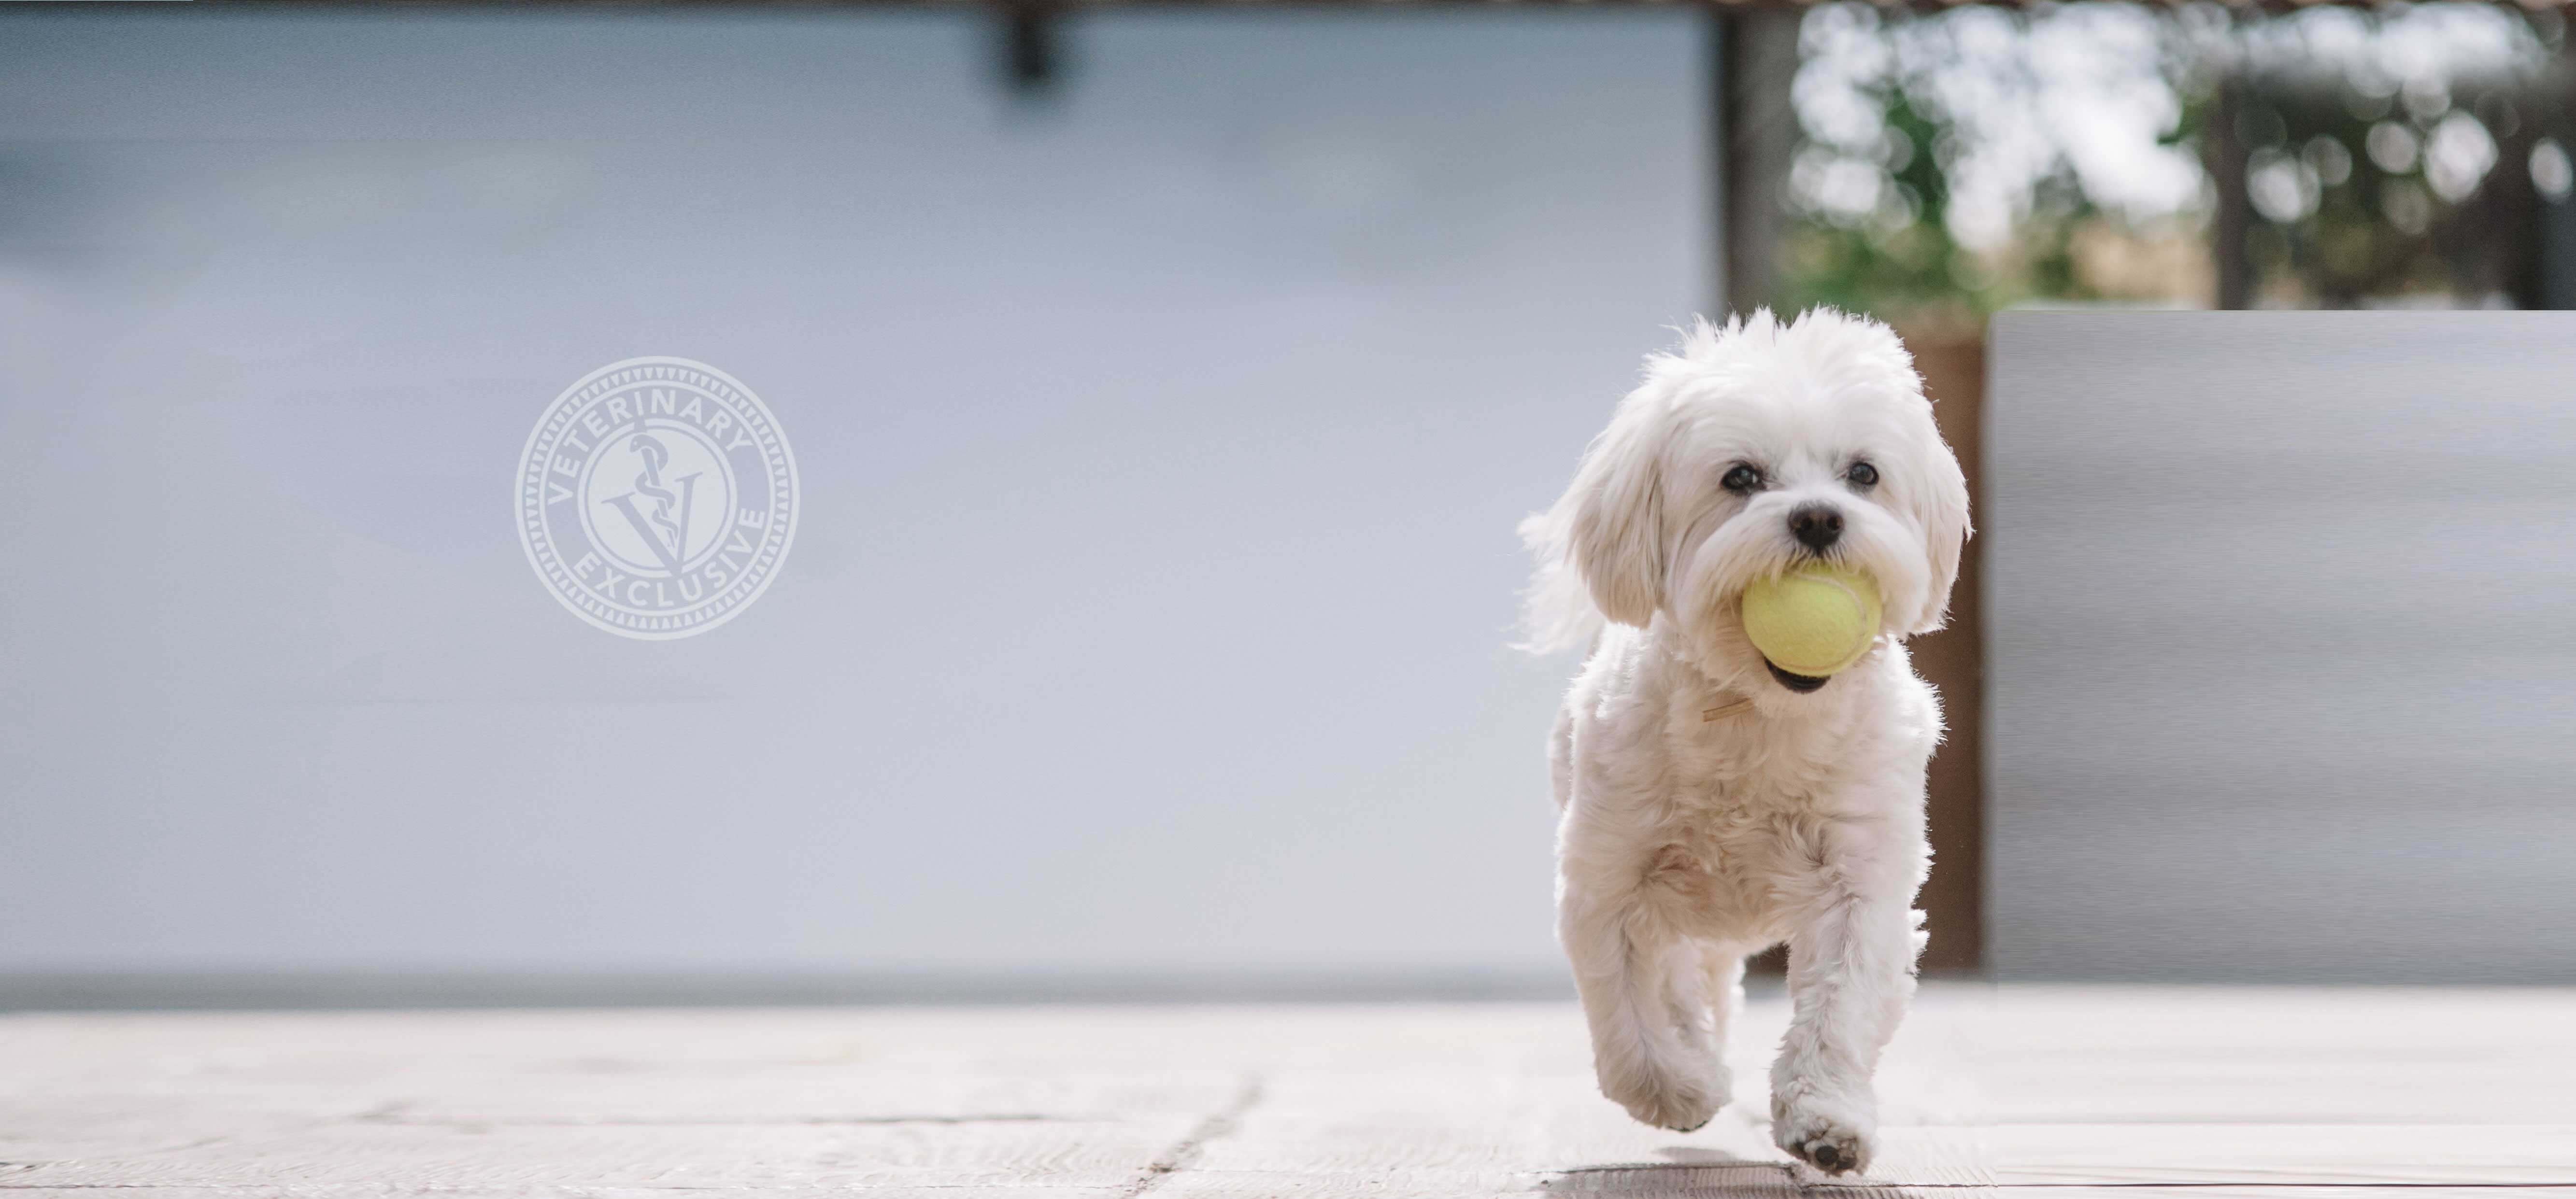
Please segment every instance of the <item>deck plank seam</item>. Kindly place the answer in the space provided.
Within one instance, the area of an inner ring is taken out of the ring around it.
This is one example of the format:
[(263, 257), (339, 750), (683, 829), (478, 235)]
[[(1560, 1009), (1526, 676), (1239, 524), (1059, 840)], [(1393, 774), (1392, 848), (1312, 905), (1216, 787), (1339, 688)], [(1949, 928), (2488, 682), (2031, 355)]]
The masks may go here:
[(1195, 1163), (1208, 1144), (1235, 1131), (1242, 1117), (1262, 1099), (1263, 1081), (1259, 1074), (1247, 1075), (1234, 1097), (1224, 1106), (1201, 1122), (1179, 1141), (1148, 1165), (1143, 1173), (1122, 1192), (1122, 1199), (1135, 1199), (1157, 1188), (1174, 1175)]

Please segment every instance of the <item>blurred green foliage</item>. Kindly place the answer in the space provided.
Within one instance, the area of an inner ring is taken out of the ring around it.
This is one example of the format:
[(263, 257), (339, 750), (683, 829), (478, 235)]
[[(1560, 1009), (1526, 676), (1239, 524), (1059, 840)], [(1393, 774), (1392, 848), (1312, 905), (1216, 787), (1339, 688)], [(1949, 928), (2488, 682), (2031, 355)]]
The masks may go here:
[(1906, 217), (1902, 220), (1838, 221), (1811, 210), (1799, 213), (1784, 251), (1783, 300), (1792, 310), (1820, 304), (1902, 318), (1912, 323), (1975, 321), (1996, 310), (2035, 297), (2093, 298), (2097, 293), (2078, 276), (2071, 247), (2073, 227), (2100, 212), (2069, 169), (2062, 166), (2034, 183), (2030, 212), (2017, 231), (2018, 255), (1999, 271), (1994, 257), (1966, 248), (1949, 226), (1951, 189), (1948, 172), (1934, 148), (1957, 144), (1953, 122), (1894, 82), (1880, 92), (1887, 135), (1900, 162), (1888, 173)]
[[(1798, 101), (1803, 137), (1787, 195), (1791, 220), (1780, 255), (1782, 303), (1831, 304), (1915, 324), (1981, 325), (1986, 313), (2027, 301), (2120, 299), (2202, 304), (2215, 300), (2212, 155), (2239, 154), (2249, 230), (2241, 249), (2257, 304), (2349, 307), (2412, 297), (2453, 304), (2516, 300), (2529, 292), (2534, 205), (2562, 200), (2575, 169), (2541, 127), (2555, 119), (2537, 82), (2564, 34), (2557, 17), (2465, 3), (2267, 13), (2225, 7), (2090, 4), (1916, 13), (1827, 4), (1806, 18)], [(2161, 192), (2106, 194), (2137, 161), (2164, 171)], [(1983, 209), (1960, 219), (1972, 168)], [(2092, 119), (2090, 105), (2124, 119)]]

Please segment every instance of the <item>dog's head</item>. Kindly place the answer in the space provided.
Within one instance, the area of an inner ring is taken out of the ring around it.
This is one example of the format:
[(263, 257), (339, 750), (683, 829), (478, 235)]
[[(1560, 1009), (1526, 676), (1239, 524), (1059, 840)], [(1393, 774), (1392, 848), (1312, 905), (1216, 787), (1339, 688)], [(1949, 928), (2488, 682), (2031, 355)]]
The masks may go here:
[(1892, 331), (1872, 320), (1818, 308), (1784, 325), (1765, 311), (1721, 327), (1700, 323), (1677, 353), (1650, 357), (1645, 382), (1621, 402), (1608, 428), (1592, 443), (1564, 497), (1524, 529), (1543, 558), (1558, 556), (1599, 612), (1611, 621), (1645, 627), (1662, 614), (1705, 671), (1720, 681), (1750, 688), (1766, 678), (1798, 692), (1824, 685), (1770, 668), (1742, 635), (1740, 597), (1748, 584), (1815, 558), (1874, 575), (1883, 593), (1884, 633), (1898, 638), (1941, 627), (1969, 527), (1967, 491), (1961, 469), (1938, 432), (1910, 357)]

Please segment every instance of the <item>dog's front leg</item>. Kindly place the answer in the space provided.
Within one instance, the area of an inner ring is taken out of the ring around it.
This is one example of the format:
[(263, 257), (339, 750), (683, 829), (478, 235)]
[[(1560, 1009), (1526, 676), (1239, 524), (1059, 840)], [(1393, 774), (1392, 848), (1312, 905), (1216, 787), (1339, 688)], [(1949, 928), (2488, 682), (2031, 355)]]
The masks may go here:
[(1920, 943), (1910, 906), (1917, 872), (1900, 839), (1878, 821), (1835, 821), (1820, 829), (1814, 899), (1801, 914), (1790, 940), (1789, 980), (1794, 1016), (1771, 1075), (1774, 1142), (1793, 1155), (1829, 1173), (1865, 1170), (1876, 1128), (1872, 1074), (1915, 989), (1915, 962)]
[(1664, 899), (1647, 880), (1646, 862), (1635, 848), (1588, 824), (1579, 806), (1569, 809), (1560, 841), (1559, 937), (1571, 961), (1591, 1033), (1597, 1075), (1603, 1093), (1644, 1123), (1683, 1132), (1703, 1126), (1728, 1099), (1728, 1086), (1706, 988), (1709, 978), (1697, 945), (1675, 928), (1660, 904)]

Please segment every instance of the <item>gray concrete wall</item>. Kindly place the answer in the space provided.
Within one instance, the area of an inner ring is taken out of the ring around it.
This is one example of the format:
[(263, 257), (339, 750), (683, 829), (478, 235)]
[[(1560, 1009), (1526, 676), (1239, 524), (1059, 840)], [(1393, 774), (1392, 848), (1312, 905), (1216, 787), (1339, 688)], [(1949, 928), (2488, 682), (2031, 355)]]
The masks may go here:
[[(24, 6), (0, 13), (0, 912), (0, 970), (234, 970), (1454, 969), (1552, 965), (1544, 728), (1568, 667), (1504, 650), (1524, 568), (1511, 525), (1550, 498), (1638, 365), (1705, 297), (1702, 38), (1691, 13), (1129, 14), (1073, 20), (1058, 99), (1017, 105), (998, 87), (993, 28), (972, 12), (436, 10), (302, 12)], [(516, 542), (511, 474), (527, 433), (555, 393), (598, 365), (650, 353), (712, 362), (765, 397), (800, 456), (806, 512), (783, 577), (740, 619), (688, 642), (632, 643), (580, 624), (542, 590)]]
[(2483, 312), (2209, 313), (2013, 312), (1994, 323), (1984, 535), (1988, 544), (1991, 955), (2001, 975), (2398, 980), (2576, 980), (2576, 478), (2576, 314)]

